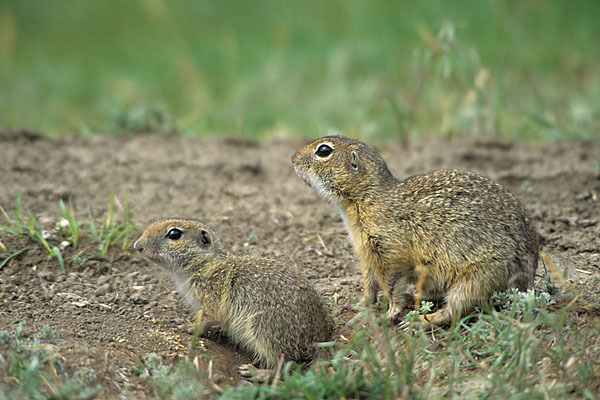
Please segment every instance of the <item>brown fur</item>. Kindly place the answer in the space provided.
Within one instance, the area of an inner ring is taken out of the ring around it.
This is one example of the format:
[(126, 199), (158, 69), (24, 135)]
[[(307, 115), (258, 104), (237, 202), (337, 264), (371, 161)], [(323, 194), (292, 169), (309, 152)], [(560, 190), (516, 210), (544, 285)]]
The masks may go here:
[[(411, 304), (407, 304), (409, 284), (415, 284), (417, 293), (414, 299), (442, 299), (445, 303), (442, 309), (423, 317), (423, 321), (436, 325), (447, 324), (453, 319), (487, 303), (494, 292), (514, 287), (523, 290), (532, 286), (537, 266), (541, 239), (520, 202), (507, 190), (490, 179), (471, 172), (459, 170), (442, 170), (398, 180), (390, 172), (384, 160), (374, 149), (362, 142), (339, 136), (331, 136), (318, 139), (297, 152), (291, 160), (298, 175), (338, 208), (360, 261), (364, 279), (365, 295), (363, 301), (374, 302), (380, 286), (389, 302), (388, 318), (395, 319)], [(323, 143), (333, 150), (326, 156), (316, 154)]]
[[(159, 219), (150, 225), (133, 246), (143, 255), (171, 274), (181, 294), (198, 311), (199, 324), (208, 321), (219, 324), (231, 340), (254, 355), (255, 361), (268, 368), (276, 367), (282, 355), (285, 361), (306, 361), (312, 359), (316, 350), (315, 343), (332, 339), (334, 324), (319, 295), (305, 278), (290, 271), (274, 260), (250, 257), (239, 257), (231, 255), (209, 227), (194, 219)], [(182, 232), (181, 238), (174, 240), (166, 236), (173, 227)]]

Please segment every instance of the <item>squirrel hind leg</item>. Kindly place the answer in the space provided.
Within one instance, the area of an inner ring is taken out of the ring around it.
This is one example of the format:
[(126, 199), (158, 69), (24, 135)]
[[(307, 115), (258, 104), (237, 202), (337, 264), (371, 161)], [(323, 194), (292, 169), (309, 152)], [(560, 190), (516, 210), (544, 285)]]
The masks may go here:
[(258, 338), (254, 344), (254, 351), (255, 355), (254, 359), (254, 363), (259, 365), (259, 367), (266, 369), (273, 369), (277, 367), (279, 360), (282, 356), (282, 353), (277, 351), (275, 348), (278, 347), (275, 343), (269, 342)]
[(258, 368), (252, 364), (242, 364), (238, 366), (238, 372), (243, 378), (250, 379), (256, 379), (260, 383), (269, 383), (273, 378), (275, 374), (275, 371), (271, 369), (264, 369)]
[(420, 264), (415, 267), (416, 282), (415, 285), (416, 292), (413, 303), (416, 310), (418, 310), (421, 305), (421, 302), (431, 290), (431, 283), (430, 270), (424, 265)]
[(364, 295), (360, 302), (361, 306), (367, 306), (372, 305), (377, 303), (378, 298), (378, 294), (380, 287), (378, 282), (372, 269), (370, 268), (363, 268)]
[(389, 303), (389, 308), (385, 315), (387, 319), (395, 323), (399, 322), (403, 317), (415, 303), (415, 299), (413, 295), (408, 292), (410, 279), (411, 278), (404, 273), (397, 273), (389, 278), (390, 285), (386, 292), (386, 297), (388, 297)]
[(441, 309), (429, 314), (419, 316), (421, 323), (427, 327), (427, 328), (431, 328), (441, 326), (449, 325), (453, 318), (451, 311), (446, 308)]
[(488, 297), (482, 296), (483, 292), (483, 288), (479, 288), (468, 284), (457, 284), (448, 291), (445, 298), (445, 303), (442, 308), (432, 313), (420, 316), (421, 321), (429, 327), (450, 325), (452, 321), (456, 320), (472, 311), (476, 308), (487, 302)]

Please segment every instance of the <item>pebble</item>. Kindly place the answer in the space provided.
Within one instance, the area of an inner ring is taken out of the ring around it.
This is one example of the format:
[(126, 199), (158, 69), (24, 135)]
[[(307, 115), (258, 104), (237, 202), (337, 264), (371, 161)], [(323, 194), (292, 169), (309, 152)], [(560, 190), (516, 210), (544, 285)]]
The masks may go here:
[(139, 295), (141, 294), (135, 293), (129, 297), (131, 302), (135, 304), (148, 304), (149, 302), (150, 301), (146, 298)]
[(50, 282), (54, 282), (56, 280), (56, 276), (54, 272), (49, 270), (39, 271), (38, 275), (40, 278)]
[(99, 286), (104, 284), (108, 282), (112, 277), (108, 275), (103, 275), (99, 276), (96, 282)]
[(107, 283), (103, 283), (105, 284), (102, 284), (95, 289), (94, 294), (98, 296), (105, 296), (110, 290), (110, 285)]

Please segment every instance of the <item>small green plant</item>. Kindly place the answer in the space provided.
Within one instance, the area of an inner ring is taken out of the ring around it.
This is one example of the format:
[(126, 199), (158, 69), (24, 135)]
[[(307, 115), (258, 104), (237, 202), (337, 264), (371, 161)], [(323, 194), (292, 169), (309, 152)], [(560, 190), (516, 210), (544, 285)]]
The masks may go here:
[(72, 244), (73, 248), (77, 248), (79, 243), (79, 238), (81, 234), (81, 227), (83, 222), (76, 220), (75, 213), (71, 201), (69, 200), (68, 206), (60, 199), (59, 205), (62, 215), (58, 219), (57, 227), (58, 233), (66, 239)]
[[(0, 209), (8, 225), (0, 225), (0, 230), (19, 236), (26, 234), (34, 240), (42, 244), (48, 253), (49, 257), (53, 257), (58, 260), (61, 270), (65, 273), (65, 263), (60, 249), (55, 245), (48, 241), (50, 236), (49, 232), (45, 231), (42, 227), (36, 216), (27, 210), (30, 219), (26, 222), (24, 221), (21, 199), (22, 192), (20, 191), (16, 199), (14, 212), (15, 218), (11, 219), (6, 211), (0, 205)], [(9, 256), (9, 259), (25, 250), (21, 249)], [(4, 259), (3, 265), (9, 260)]]
[(504, 314), (513, 319), (518, 319), (522, 322), (530, 322), (536, 318), (539, 314), (546, 310), (548, 306), (554, 303), (554, 302), (548, 293), (542, 292), (537, 293), (531, 289), (524, 292), (520, 291), (516, 288), (512, 288), (507, 291), (495, 293), (493, 297), (494, 303), (500, 306)]
[(31, 338), (29, 338), (22, 333), (23, 323), (20, 323), (13, 334), (7, 331), (0, 332), (0, 364), (0, 375), (5, 378), (0, 380), (0, 398), (44, 399), (48, 398), (63, 399), (91, 399), (100, 391), (100, 385), (94, 385), (96, 379), (92, 370), (76, 371), (71, 378), (63, 366), (62, 359), (58, 351), (57, 338), (48, 326), (43, 331)]
[(259, 237), (256, 235), (252, 234), (248, 236), (247, 241), (249, 244), (253, 245), (257, 245), (259, 242)]
[[(125, 250), (131, 247), (133, 240), (130, 236), (141, 229), (134, 226), (132, 222), (128, 203), (128, 199), (126, 195), (124, 205), (121, 204), (116, 197), (113, 190), (111, 188), (109, 205), (108, 209), (101, 224), (97, 225), (92, 215), (91, 211), (88, 206), (88, 224), (89, 232), (94, 242), (98, 244), (98, 248), (99, 254), (103, 257), (107, 255), (109, 248), (120, 243), (120, 249)], [(119, 219), (119, 213), (115, 208), (121, 209), (122, 213)]]
[(154, 353), (151, 353), (144, 356), (132, 372), (149, 381), (153, 389), (154, 396), (159, 399), (187, 399), (198, 398), (213, 393), (210, 388), (201, 384), (199, 380), (206, 380), (206, 378), (198, 369), (195, 365), (186, 358), (180, 361), (174, 366), (170, 366), (162, 364), (162, 357)]
[[(0, 210), (7, 224), (0, 224), (0, 230), (13, 235), (20, 236), (26, 235), (45, 248), (50, 258), (56, 258), (62, 271), (66, 271), (67, 260), (62, 256), (65, 249), (70, 246), (75, 249), (79, 248), (83, 238), (87, 244), (95, 243), (96, 249), (92, 250), (86, 247), (70, 260), (72, 265), (79, 267), (84, 265), (91, 258), (102, 258), (106, 257), (110, 248), (117, 245), (123, 251), (130, 247), (134, 239), (131, 237), (140, 230), (133, 225), (126, 195), (124, 204), (120, 203), (116, 197), (111, 189), (108, 209), (101, 223), (96, 223), (88, 207), (88, 221), (78, 220), (71, 200), (67, 204), (60, 199), (59, 204), (59, 215), (54, 228), (43, 229), (39, 216), (33, 215), (29, 210), (23, 211), (21, 199), (21, 193), (18, 194), (12, 219), (0, 205)], [(0, 263), (0, 269), (13, 258), (26, 251), (25, 247), (12, 253)], [(27, 219), (24, 214), (28, 215)]]

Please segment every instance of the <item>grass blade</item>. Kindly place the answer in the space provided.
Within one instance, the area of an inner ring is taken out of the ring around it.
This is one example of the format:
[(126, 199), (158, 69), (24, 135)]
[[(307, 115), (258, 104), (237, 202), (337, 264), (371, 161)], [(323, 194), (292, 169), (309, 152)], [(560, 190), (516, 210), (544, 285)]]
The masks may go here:
[(89, 230), (93, 240), (96, 242), (100, 240), (92, 214), (89, 205), (88, 206), (88, 219), (89, 223), (88, 224)]
[[(21, 230), (12, 228), (12, 227), (4, 225), (0, 225), (0, 231), (4, 231), (13, 235), (17, 236), (21, 236), (22, 232)], [(13, 224), (13, 226), (18, 226), (15, 224)]]
[(15, 214), (18, 222), (23, 223), (22, 217), (21, 202), (22, 190), (19, 190), (19, 192), (16, 199), (15, 208)]
[(1, 264), (0, 262), (0, 271), (8, 262), (9, 260), (13, 258), (27, 250), (29, 249), (27, 248), (23, 248), (21, 249), (16, 251), (3, 260)]
[(0, 211), (3, 215), (5, 219), (6, 219), (8, 223), (12, 223), (12, 221), (3, 207), (0, 204)]
[[(67, 233), (70, 238), (74, 249), (78, 247), (79, 238), (80, 234), (80, 227), (81, 223), (75, 219), (75, 213), (72, 204), (70, 200), (68, 208), (61, 199), (58, 203), (62, 213), (62, 216), (69, 224), (67, 232), (63, 232), (63, 228), (62, 223), (59, 223), (61, 234)], [(59, 217), (59, 221), (61, 221), (61, 217)]]
[(64, 274), (66, 272), (65, 267), (64, 260), (60, 251), (57, 246), (52, 246), (52, 252), (54, 256), (58, 259), (61, 269), (61, 270)]

